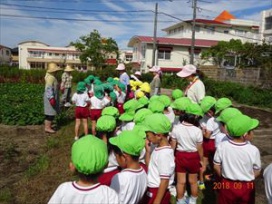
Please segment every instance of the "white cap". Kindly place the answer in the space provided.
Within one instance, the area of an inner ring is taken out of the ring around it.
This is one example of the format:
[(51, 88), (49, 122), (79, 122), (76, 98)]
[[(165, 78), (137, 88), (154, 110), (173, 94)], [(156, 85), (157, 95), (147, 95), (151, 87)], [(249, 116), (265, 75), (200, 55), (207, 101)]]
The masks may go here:
[(120, 65), (119, 63), (116, 69), (117, 70), (125, 70), (125, 66), (122, 62)]
[(182, 78), (184, 78), (196, 73), (196, 69), (197, 69), (194, 65), (190, 64), (188, 64), (184, 66), (181, 71), (177, 73), (177, 77), (178, 76)]
[(137, 71), (136, 70), (135, 75), (137, 75), (141, 76), (141, 72), (139, 71)]
[(149, 68), (149, 72), (159, 72), (161, 70), (159, 66), (153, 66), (150, 70)]

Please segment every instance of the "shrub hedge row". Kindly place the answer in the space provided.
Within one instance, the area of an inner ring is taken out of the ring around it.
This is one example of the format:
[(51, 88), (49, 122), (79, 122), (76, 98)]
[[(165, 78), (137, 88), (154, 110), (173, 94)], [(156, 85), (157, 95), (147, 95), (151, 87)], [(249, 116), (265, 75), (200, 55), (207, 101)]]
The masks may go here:
[[(257, 87), (249, 86), (245, 86), (237, 83), (216, 81), (208, 78), (204, 78), (203, 80), (206, 87), (207, 95), (213, 96), (217, 98), (224, 97), (228, 97), (236, 102), (248, 105), (255, 106), (263, 107), (272, 108), (272, 89), (262, 89)], [(39, 83), (44, 83), (45, 70), (24, 70), (12, 67), (0, 67), (0, 83), (9, 82), (16, 82)], [(105, 80), (110, 76), (118, 76), (118, 73), (111, 67), (101, 70), (91, 71), (87, 71), (86, 73), (74, 71), (73, 76), (73, 82), (77, 83), (78, 82), (86, 78), (90, 74), (98, 76), (103, 80)], [(178, 88), (183, 89), (186, 87), (187, 82), (181, 79), (175, 75), (163, 75), (162, 87), (172, 89)], [(149, 72), (148, 74), (142, 74), (142, 80), (150, 82), (152, 80), (152, 76)], [(58, 78), (61, 74), (60, 72)]]

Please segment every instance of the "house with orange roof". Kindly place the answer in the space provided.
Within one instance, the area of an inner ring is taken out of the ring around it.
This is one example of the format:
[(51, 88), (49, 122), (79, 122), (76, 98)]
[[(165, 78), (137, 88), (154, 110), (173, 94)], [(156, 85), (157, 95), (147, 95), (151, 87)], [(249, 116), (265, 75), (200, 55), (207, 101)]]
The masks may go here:
[[(243, 42), (250, 42), (255, 43), (259, 42), (259, 23), (250, 20), (238, 19), (227, 11), (223, 11), (214, 19), (195, 19), (195, 37), (194, 62), (195, 65), (210, 65), (213, 63), (201, 60), (201, 52), (207, 49), (221, 41), (228, 41), (232, 39), (239, 39)], [(189, 63), (190, 59), (191, 48), (192, 26), (193, 20), (187, 20), (175, 24), (163, 29), (167, 36), (156, 38), (156, 45), (157, 49), (156, 51), (155, 64), (161, 67), (163, 71), (178, 71), (184, 64)], [(144, 72), (148, 71), (148, 67), (152, 65), (153, 47), (153, 36), (133, 36), (128, 43), (128, 47), (133, 48), (133, 53), (132, 62), (140, 67), (140, 70)]]

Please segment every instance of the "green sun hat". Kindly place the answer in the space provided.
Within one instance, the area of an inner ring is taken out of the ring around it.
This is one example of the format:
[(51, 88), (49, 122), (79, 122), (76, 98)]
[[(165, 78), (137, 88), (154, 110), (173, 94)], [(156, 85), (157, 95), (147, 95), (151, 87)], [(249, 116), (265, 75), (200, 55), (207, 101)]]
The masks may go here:
[(83, 92), (87, 89), (86, 88), (85, 82), (81, 82), (83, 81), (79, 82), (78, 81), (77, 87), (77, 91), (79, 92)]
[(114, 90), (112, 85), (109, 83), (105, 83), (103, 84), (102, 84), (104, 88), (105, 92), (107, 90), (110, 92)]
[(216, 99), (214, 97), (210, 96), (205, 96), (200, 102), (200, 106), (205, 114), (207, 112), (215, 105), (216, 102)]
[(128, 131), (122, 131), (118, 136), (110, 138), (109, 141), (111, 144), (116, 146), (120, 149), (125, 153), (130, 154), (128, 155), (138, 156), (142, 153), (141, 152), (145, 146), (145, 139), (141, 136), (143, 135), (138, 133), (140, 132), (134, 130), (130, 130)]
[(158, 100), (159, 96), (160, 95), (155, 95), (151, 96), (149, 100), (150, 102), (153, 101)]
[(227, 129), (230, 136), (235, 137), (240, 137), (242, 136), (249, 131), (256, 128), (259, 124), (259, 121), (256, 119), (250, 118), (250, 117), (246, 115), (240, 114), (241, 115), (237, 115), (228, 121), (226, 125), (227, 125)]
[(119, 81), (118, 82), (118, 86), (121, 90), (122, 92), (126, 92), (126, 85), (125, 85)]
[(128, 100), (128, 101), (124, 103), (123, 108), (125, 111), (129, 111), (134, 110), (134, 111), (138, 108), (139, 104), (139, 102), (135, 99), (132, 99)]
[(190, 99), (187, 97), (183, 97), (176, 99), (170, 106), (174, 109), (182, 111), (185, 111), (188, 106), (192, 103)]
[(135, 124), (142, 124), (146, 116), (153, 114), (154, 113), (150, 110), (146, 108), (144, 108), (136, 112), (134, 116), (134, 120)]
[(168, 133), (171, 131), (172, 125), (170, 121), (164, 114), (160, 113), (154, 113), (151, 115), (146, 116), (144, 121), (143, 124), (143, 125), (145, 132), (150, 131), (156, 133)]
[(202, 116), (202, 118), (204, 114), (201, 108), (198, 104), (194, 103), (192, 103), (189, 105), (188, 106), (185, 111), (185, 113), (192, 114), (198, 116)]
[(104, 89), (103, 85), (95, 85), (94, 88), (94, 94), (98, 99), (102, 99), (104, 96)]
[(149, 99), (148, 98), (144, 96), (144, 97), (139, 98), (138, 101), (140, 103), (144, 105), (145, 106), (149, 104)]
[(105, 115), (103, 116), (102, 116), (97, 120), (96, 129), (96, 130), (104, 132), (110, 132), (114, 130), (115, 130), (116, 126), (116, 121), (114, 117), (113, 116)]
[(93, 75), (89, 75), (88, 77), (84, 79), (84, 82), (89, 86), (91, 86), (92, 81), (93, 83), (94, 77)]
[(133, 128), (134, 131), (137, 131), (139, 136), (145, 139), (146, 137), (145, 127), (144, 126), (139, 124), (135, 124)]
[(111, 99), (114, 103), (117, 99), (117, 97), (114, 91), (112, 91), (112, 93), (111, 91), (109, 95)]
[(169, 107), (171, 103), (171, 100), (169, 96), (165, 95), (160, 95), (158, 99), (159, 101), (163, 103), (165, 107)]
[(128, 122), (133, 120), (134, 119), (135, 111), (133, 110), (128, 110), (130, 111), (125, 111), (124, 113), (120, 115), (119, 120), (121, 121)]
[(102, 111), (101, 115), (104, 116), (108, 115), (109, 116), (113, 116), (114, 118), (118, 118), (119, 116), (119, 112), (117, 108), (112, 106), (107, 106), (109, 107), (105, 107)]
[(86, 175), (95, 174), (103, 171), (103, 170), (106, 166), (108, 162), (108, 152), (106, 144), (103, 141), (92, 135), (88, 135), (81, 138), (74, 143), (72, 147), (71, 155), (71, 159), (73, 164), (77, 170), (77, 171)]
[(175, 100), (179, 98), (183, 97), (183, 91), (179, 89), (176, 89), (172, 91), (172, 98)]
[(152, 102), (151, 100), (148, 106), (148, 110), (149, 109), (154, 113), (163, 113), (165, 107), (163, 103), (158, 100), (153, 100)]
[(101, 80), (99, 79), (94, 79), (94, 84), (97, 85), (102, 85), (103, 84)]
[(216, 110), (215, 114), (219, 113), (220, 111), (224, 110), (224, 109), (229, 107), (232, 106), (232, 101), (230, 99), (226, 98), (221, 98), (219, 99), (218, 99), (215, 105), (215, 110)]
[(242, 112), (236, 108), (233, 108), (232, 107), (224, 109), (216, 119), (218, 121), (225, 123), (225, 124), (234, 117), (238, 115), (242, 114)]
[(108, 77), (106, 81), (109, 83), (113, 82), (115, 80), (111, 77)]

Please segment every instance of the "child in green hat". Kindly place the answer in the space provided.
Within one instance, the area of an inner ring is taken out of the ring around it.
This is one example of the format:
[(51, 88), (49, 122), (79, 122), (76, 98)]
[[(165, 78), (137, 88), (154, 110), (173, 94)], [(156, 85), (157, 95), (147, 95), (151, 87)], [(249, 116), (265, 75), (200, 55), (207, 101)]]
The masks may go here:
[(73, 144), (71, 154), (70, 170), (75, 173), (78, 177), (77, 181), (66, 182), (61, 184), (54, 193), (48, 202), (49, 204), (58, 203), (98, 203), (102, 204), (107, 203), (111, 203), (115, 204), (119, 202), (118, 196), (114, 190), (104, 185), (100, 185), (97, 181), (98, 177), (105, 167), (108, 161), (108, 157), (107, 148), (104, 142), (92, 135), (88, 135), (78, 140)]
[(101, 84), (102, 85), (95, 85), (94, 88), (94, 96), (91, 97), (90, 102), (91, 100), (90, 112), (90, 116), (92, 124), (92, 134), (95, 135), (96, 135), (96, 122), (101, 115), (103, 108), (107, 106), (110, 102), (110, 97), (105, 95), (104, 88), (105, 87)]
[(214, 186), (218, 191), (218, 204), (229, 203), (240, 203), (255, 204), (255, 185), (254, 181), (256, 177), (260, 175), (261, 169), (261, 164), (260, 153), (257, 147), (248, 142), (245, 138), (249, 135), (252, 137), (253, 135), (253, 130), (259, 125), (259, 121), (251, 118), (245, 115), (240, 114), (235, 116), (226, 123), (228, 132), (232, 139), (225, 142), (220, 143), (215, 153), (213, 162), (214, 164), (214, 168), (219, 177), (221, 177), (220, 182), (216, 182)]
[(118, 163), (122, 170), (121, 172), (115, 175), (112, 179), (110, 187), (114, 189), (118, 194), (120, 203), (139, 203), (142, 199), (146, 190), (147, 186), (147, 176), (145, 170), (141, 166), (139, 162), (139, 158), (141, 153), (145, 146), (145, 134), (142, 130), (142, 132), (134, 130), (127, 131), (123, 131), (122, 133), (115, 137), (110, 138), (109, 142), (113, 145), (113, 149)]
[(158, 100), (164, 104), (164, 112), (163, 110), (164, 115), (168, 117), (171, 123), (173, 124), (175, 119), (175, 115), (173, 109), (169, 106), (171, 105), (171, 101), (170, 97), (169, 97), (166, 95), (160, 95), (158, 99)]
[[(149, 204), (154, 203), (170, 203), (170, 194), (169, 189), (172, 184), (174, 180), (174, 173), (175, 167), (174, 156), (174, 152), (169, 144), (168, 139), (168, 134), (171, 129), (171, 123), (165, 115), (161, 113), (155, 113), (146, 117), (144, 121), (144, 129), (146, 133), (147, 138), (149, 142), (146, 145), (146, 163), (148, 167), (148, 185), (147, 191), (144, 197), (144, 202)], [(151, 146), (150, 142), (157, 146), (151, 154)]]
[(88, 124), (89, 110), (88, 108), (90, 104), (90, 99), (87, 93), (87, 90), (84, 82), (79, 82), (77, 85), (77, 92), (73, 94), (72, 99), (72, 103), (76, 105), (75, 114), (76, 121), (75, 122), (75, 140), (79, 139), (79, 129), (82, 121), (84, 129), (84, 134), (87, 135), (88, 133)]
[[(175, 158), (177, 181), (177, 187), (176, 185), (177, 193), (177, 204), (185, 204), (186, 202), (185, 192), (186, 188), (186, 182), (190, 184), (191, 195), (189, 199), (190, 199), (190, 204), (196, 204), (198, 195), (198, 185), (197, 187), (198, 173), (200, 172), (201, 164), (203, 161), (203, 146), (202, 148), (203, 137), (202, 132), (198, 125), (198, 122), (203, 113), (201, 109), (198, 104), (192, 103), (186, 108), (185, 114), (181, 123), (177, 125), (175, 125), (171, 133), (171, 145), (175, 151)], [(186, 174), (188, 173), (189, 181), (186, 181)]]

